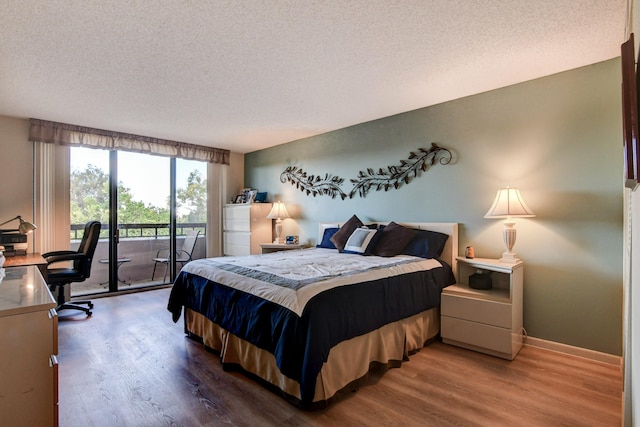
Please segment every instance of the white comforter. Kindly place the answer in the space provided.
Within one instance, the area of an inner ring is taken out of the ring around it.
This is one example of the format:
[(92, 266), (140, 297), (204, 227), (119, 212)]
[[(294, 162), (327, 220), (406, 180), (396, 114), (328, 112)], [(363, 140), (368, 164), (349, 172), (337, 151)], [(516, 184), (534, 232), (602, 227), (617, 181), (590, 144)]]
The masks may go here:
[(427, 270), (442, 266), (440, 262), (434, 259), (426, 259), (403, 255), (390, 258), (340, 253), (335, 249), (312, 248), (300, 250), (294, 250), (258, 255), (201, 259), (190, 262), (182, 270), (257, 296), (285, 307), (301, 316), (307, 302), (315, 295), (331, 288), (423, 270)]

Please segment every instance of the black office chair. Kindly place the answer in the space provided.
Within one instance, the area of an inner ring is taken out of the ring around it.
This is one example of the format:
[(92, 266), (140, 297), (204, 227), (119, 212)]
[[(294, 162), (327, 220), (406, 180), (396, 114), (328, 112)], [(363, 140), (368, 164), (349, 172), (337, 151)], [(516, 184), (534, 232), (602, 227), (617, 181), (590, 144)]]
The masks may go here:
[[(57, 300), (58, 304), (57, 311), (68, 309), (76, 309), (84, 312), (91, 317), (93, 305), (92, 301), (81, 301), (65, 302), (65, 285), (75, 282), (82, 282), (90, 277), (91, 267), (92, 261), (97, 244), (99, 236), (101, 225), (100, 221), (92, 221), (85, 224), (84, 233), (81, 242), (77, 251), (54, 251), (43, 254), (43, 256), (47, 262), (47, 282), (51, 291), (54, 293), (57, 287), (58, 291), (58, 295)], [(51, 264), (63, 261), (73, 261), (73, 266), (65, 268), (50, 268)], [(84, 307), (78, 304), (88, 305), (88, 309)]]

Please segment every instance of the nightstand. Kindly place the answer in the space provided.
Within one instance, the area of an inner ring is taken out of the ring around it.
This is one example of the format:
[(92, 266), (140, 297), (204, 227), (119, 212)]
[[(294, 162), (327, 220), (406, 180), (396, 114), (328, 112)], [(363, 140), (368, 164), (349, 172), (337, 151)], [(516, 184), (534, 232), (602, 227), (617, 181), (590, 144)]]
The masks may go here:
[[(523, 265), (521, 261), (515, 264), (502, 263), (495, 259), (490, 259), (457, 257), (457, 283), (442, 290), (441, 311), (441, 335), (444, 343), (466, 348), (506, 359), (513, 360), (523, 345)], [(478, 270), (491, 273), (492, 288), (487, 290), (471, 289), (468, 284), (469, 277)]]
[(260, 245), (262, 249), (262, 254), (288, 250), (301, 249), (305, 248), (305, 245), (301, 244), (283, 244), (265, 243)]

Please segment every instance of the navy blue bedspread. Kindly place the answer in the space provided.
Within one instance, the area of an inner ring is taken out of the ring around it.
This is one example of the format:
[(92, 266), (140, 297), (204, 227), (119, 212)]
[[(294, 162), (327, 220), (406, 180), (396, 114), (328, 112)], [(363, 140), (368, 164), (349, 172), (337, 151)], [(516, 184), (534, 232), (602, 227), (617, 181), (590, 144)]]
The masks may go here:
[(282, 374), (300, 383), (302, 404), (311, 403), (314, 395), (316, 378), (328, 356), (331, 348), (342, 341), (364, 334), (390, 323), (416, 314), (439, 305), (441, 289), (455, 282), (450, 266), (446, 265), (438, 268), (330, 289), (315, 296), (307, 304), (301, 316), (275, 303), (186, 272), (181, 272), (176, 279), (169, 298), (168, 309), (173, 315), (173, 321), (177, 323), (183, 306), (202, 314), (216, 324), (242, 339), (272, 353)]

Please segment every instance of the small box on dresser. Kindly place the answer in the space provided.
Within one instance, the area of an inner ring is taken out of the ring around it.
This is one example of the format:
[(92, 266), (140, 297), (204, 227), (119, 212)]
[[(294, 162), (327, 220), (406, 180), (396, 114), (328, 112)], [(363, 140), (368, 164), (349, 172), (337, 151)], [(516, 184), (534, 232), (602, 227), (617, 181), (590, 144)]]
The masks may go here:
[[(477, 258), (471, 259), (460, 257), (457, 260), (457, 283), (446, 288), (442, 291), (441, 314), (441, 334), (443, 342), (507, 359), (513, 360), (523, 345), (523, 265), (521, 261), (515, 264), (502, 263), (498, 260)], [(492, 289), (473, 289), (469, 287), (469, 277), (479, 270), (490, 273), (492, 280)]]

